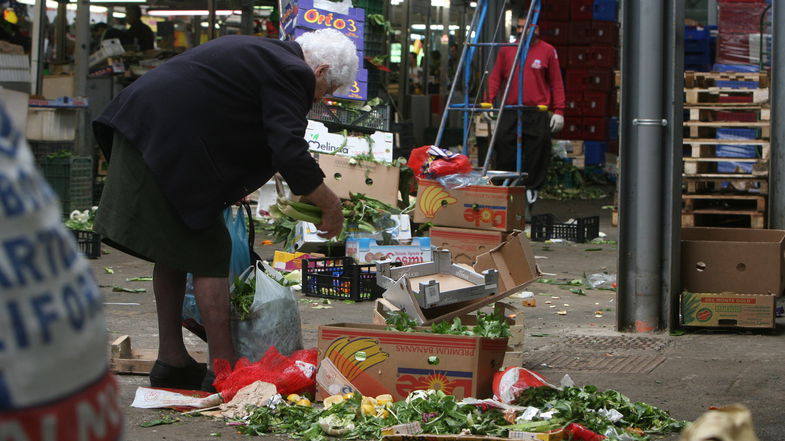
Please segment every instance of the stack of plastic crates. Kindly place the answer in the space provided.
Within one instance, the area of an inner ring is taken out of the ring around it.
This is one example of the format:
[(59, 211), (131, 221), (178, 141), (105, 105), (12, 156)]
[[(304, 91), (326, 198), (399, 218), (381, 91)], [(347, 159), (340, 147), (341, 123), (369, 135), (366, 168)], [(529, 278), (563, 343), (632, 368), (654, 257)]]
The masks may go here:
[(64, 216), (68, 216), (73, 210), (83, 210), (88, 209), (92, 206), (93, 186), (93, 161), (91, 157), (73, 156), (68, 157), (46, 158), (40, 161), (40, 167), (46, 179), (61, 201)]
[(563, 223), (557, 222), (553, 214), (544, 214), (531, 217), (531, 239), (534, 241), (544, 241), (554, 239), (563, 239), (579, 243), (583, 243), (598, 237), (599, 233), (599, 217), (595, 216), (580, 218), (570, 223)]
[[(368, 20), (368, 16), (374, 14), (384, 14), (384, 2), (381, 0), (354, 0), (354, 6), (365, 10), (366, 17), (364, 41), (364, 56), (371, 58), (382, 55), (387, 55), (388, 51), (388, 47), (386, 39), (386, 32), (383, 26), (377, 25)], [(382, 72), (374, 67), (369, 66), (368, 71), (368, 94), (369, 98), (377, 97), (381, 95), (382, 81)]]

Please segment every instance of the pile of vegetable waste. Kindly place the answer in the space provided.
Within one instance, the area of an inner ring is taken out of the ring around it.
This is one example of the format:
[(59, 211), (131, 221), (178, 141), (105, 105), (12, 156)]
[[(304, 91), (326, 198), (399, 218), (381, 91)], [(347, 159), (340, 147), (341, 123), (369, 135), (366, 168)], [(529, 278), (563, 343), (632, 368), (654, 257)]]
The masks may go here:
[(500, 437), (509, 437), (511, 431), (534, 432), (545, 432), (563, 429), (569, 439), (577, 441), (592, 441), (606, 439), (610, 441), (650, 441), (650, 436), (679, 432), (687, 422), (672, 419), (666, 412), (644, 403), (633, 403), (625, 396), (615, 391), (598, 392), (595, 386), (566, 387), (562, 390), (545, 387), (528, 389), (519, 399), (516, 406), (504, 409), (483, 402), (467, 403), (457, 401), (455, 397), (436, 390), (420, 390), (412, 392), (404, 401), (393, 402), (391, 396), (366, 397), (353, 393), (332, 396), (325, 399), (323, 408), (312, 407), (310, 401), (298, 396), (289, 397), (288, 401), (279, 400), (267, 406), (254, 408), (248, 417), (228, 424), (236, 425), (239, 432), (249, 435), (283, 434), (310, 441), (337, 439), (378, 440), (392, 426), (406, 425), (417, 432), (429, 434), (467, 434)]
[[(342, 213), (345, 219), (341, 235), (334, 240), (341, 242), (349, 233), (356, 232), (375, 233), (393, 228), (398, 224), (390, 216), (400, 214), (402, 210), (360, 193), (353, 193), (348, 200), (342, 201)], [(309, 222), (317, 226), (322, 223), (322, 211), (319, 207), (306, 203), (279, 198), (278, 203), (269, 208), (270, 215), (266, 223), (262, 225), (261, 229), (272, 237), (271, 240), (275, 243), (283, 243), (286, 249), (294, 248), (294, 241), (295, 227), (299, 221)]]
[(510, 336), (510, 327), (505, 318), (495, 314), (488, 314), (481, 312), (477, 312), (477, 321), (476, 325), (469, 327), (462, 324), (461, 319), (457, 317), (450, 321), (443, 321), (432, 324), (430, 328), (426, 327), (418, 327), (417, 323), (405, 312), (393, 312), (386, 319), (387, 326), (386, 330), (404, 332), (428, 332), (438, 334), (477, 336), (491, 338), (505, 338)]

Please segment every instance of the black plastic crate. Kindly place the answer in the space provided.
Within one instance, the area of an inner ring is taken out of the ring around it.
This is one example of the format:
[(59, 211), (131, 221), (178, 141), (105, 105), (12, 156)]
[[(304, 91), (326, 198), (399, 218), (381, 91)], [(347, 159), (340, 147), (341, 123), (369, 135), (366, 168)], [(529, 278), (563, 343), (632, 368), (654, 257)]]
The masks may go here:
[(71, 156), (67, 157), (44, 158), (39, 164), (44, 176), (61, 201), (63, 214), (67, 218), (72, 211), (89, 209), (93, 204), (93, 164), (92, 157), (86, 156)]
[(583, 243), (599, 236), (599, 217), (595, 216), (579, 218), (573, 223), (561, 223), (557, 222), (553, 214), (543, 214), (541, 215), (532, 216), (531, 225), (531, 239), (534, 241), (543, 241), (553, 239), (563, 239), (579, 243)]
[(356, 264), (352, 257), (337, 257), (332, 258), (302, 259), (302, 292), (307, 296), (332, 299), (360, 301), (374, 300), (381, 297), (384, 290), (376, 285), (376, 264)]
[(374, 131), (378, 130), (385, 131), (389, 130), (389, 105), (380, 105), (373, 108), (369, 111), (355, 110), (349, 110), (343, 107), (329, 106), (321, 102), (314, 104), (308, 115), (308, 119), (319, 121), (324, 123), (329, 127), (333, 125), (351, 130), (353, 129), (361, 131), (370, 129)]
[(92, 231), (78, 230), (71, 230), (77, 242), (81, 252), (86, 257), (90, 259), (96, 259), (101, 257), (101, 235)]

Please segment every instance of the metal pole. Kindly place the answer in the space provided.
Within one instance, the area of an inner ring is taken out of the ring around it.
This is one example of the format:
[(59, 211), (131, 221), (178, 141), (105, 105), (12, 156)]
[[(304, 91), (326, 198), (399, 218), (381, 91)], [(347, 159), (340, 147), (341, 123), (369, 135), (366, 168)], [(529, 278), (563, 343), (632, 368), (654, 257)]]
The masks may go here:
[[(773, 3), (772, 20), (772, 37), (770, 95), (771, 111), (771, 122), (777, 121), (785, 116), (785, 87), (779, 83), (785, 80), (785, 30), (783, 26), (785, 18), (785, 7), (781, 0)], [(781, 188), (785, 181), (785, 136), (785, 124), (773, 124), (771, 126), (770, 170), (769, 223), (770, 228), (779, 229), (785, 228), (785, 189)]]
[(663, 158), (664, 107), (663, 102), (665, 64), (664, 47), (665, 10), (668, 0), (630, 0), (624, 2), (622, 28), (624, 38), (621, 93), (622, 99), (621, 127), (622, 165), (620, 186), (619, 271), (618, 299), (619, 305), (617, 326), (621, 331), (651, 332), (661, 327), (661, 303), (663, 244), (664, 237), (662, 224), (664, 203), (663, 191), (665, 162)]
[(241, 4), (241, 9), (242, 13), (241, 18), (240, 33), (246, 35), (251, 35), (253, 32), (254, 15), (253, 2), (245, 0)]
[[(84, 97), (88, 96), (87, 85), (87, 77), (89, 72), (90, 36), (90, 7), (89, 0), (78, 0), (77, 5), (77, 12), (75, 24), (76, 28), (76, 41), (74, 53), (74, 60), (75, 96)], [(77, 114), (78, 127), (77, 125), (77, 135), (75, 150), (76, 154), (82, 156), (91, 156), (93, 152), (92, 146), (88, 145), (90, 125), (89, 122), (89, 113), (87, 109), (78, 109)]]
[(45, 16), (46, 12), (45, 5), (45, 0), (36, 0), (34, 9), (31, 54), (31, 95), (39, 95), (42, 91), (43, 64), (44, 62), (44, 43), (46, 35)]
[(58, 1), (57, 15), (55, 22), (54, 44), (55, 46), (54, 63), (63, 63), (67, 61), (66, 51), (67, 41), (66, 35), (67, 29), (67, 7), (68, 1), (66, 0)]
[[(422, 75), (423, 77), (423, 94), (429, 95), (430, 91), (429, 80), (429, 74), (431, 59), (431, 52), (430, 48), (431, 44), (431, 31), (432, 11), (433, 7), (428, 4), (427, 7), (425, 29), (425, 35), (423, 47), (424, 53), (424, 62)], [(431, 127), (431, 121), (430, 112), (429, 110), (427, 125), (427, 127)]]
[(208, 4), (208, 39), (211, 40), (215, 38), (216, 36), (215, 23), (216, 25), (216, 9), (215, 0), (207, 0)]
[(405, 121), (409, 114), (409, 110), (407, 104), (407, 98), (409, 94), (409, 80), (408, 76), (409, 62), (409, 49), (410, 29), (409, 31), (412, 2), (414, 0), (405, 0), (405, 5), (401, 8), (403, 13), (401, 29), (401, 58), (399, 80), (398, 107), (399, 111), (400, 121)]

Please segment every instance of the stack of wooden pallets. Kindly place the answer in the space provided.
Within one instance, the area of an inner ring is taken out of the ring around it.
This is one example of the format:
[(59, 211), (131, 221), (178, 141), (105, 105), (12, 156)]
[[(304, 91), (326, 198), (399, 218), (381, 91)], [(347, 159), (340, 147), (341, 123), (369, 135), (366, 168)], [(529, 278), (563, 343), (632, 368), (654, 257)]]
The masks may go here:
[(755, 228), (765, 228), (766, 198), (768, 191), (768, 169), (770, 125), (768, 78), (767, 73), (698, 72), (686, 72), (685, 76), (683, 205), (681, 220), (682, 226), (737, 226)]

